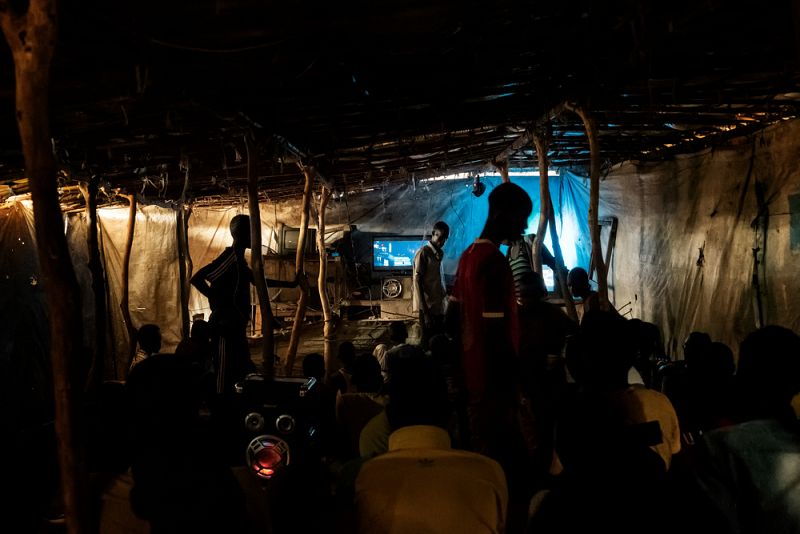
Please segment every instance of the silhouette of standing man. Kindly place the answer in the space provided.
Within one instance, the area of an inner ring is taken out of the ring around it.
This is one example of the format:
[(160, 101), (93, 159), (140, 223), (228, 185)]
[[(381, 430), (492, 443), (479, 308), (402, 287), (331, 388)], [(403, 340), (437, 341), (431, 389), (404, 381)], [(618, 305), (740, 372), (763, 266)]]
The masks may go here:
[[(212, 357), (216, 372), (216, 392), (220, 394), (229, 392), (235, 383), (248, 374), (256, 370), (250, 356), (246, 333), (251, 308), (250, 295), (250, 286), (253, 282), (253, 274), (244, 257), (244, 251), (250, 247), (251, 238), (250, 229), (250, 219), (248, 215), (235, 215), (230, 223), (230, 231), (233, 238), (233, 245), (228, 247), (213, 261), (199, 270), (191, 279), (191, 283), (197, 290), (208, 298), (211, 309), (209, 324), (212, 330)], [(267, 280), (268, 285), (275, 287), (294, 287), (298, 285), (298, 275), (293, 282)], [(273, 362), (265, 362), (268, 366)]]
[(519, 328), (513, 275), (507, 259), (499, 250), (499, 245), (518, 240), (526, 227), (532, 208), (532, 201), (522, 188), (512, 183), (501, 183), (490, 192), (488, 217), (480, 237), (461, 254), (451, 304), (459, 313), (461, 344), (461, 370), (466, 391), (466, 415), (470, 449), (499, 461), (505, 472), (509, 490), (509, 532), (522, 532), (529, 500), (524, 473), (525, 445), (520, 429), (517, 395), (519, 391), (518, 362)]
[(468, 398), (468, 411), (471, 446), (473, 450), (499, 460), (502, 464), (509, 443), (508, 434), (514, 426), (515, 395), (517, 387), (518, 316), (513, 276), (507, 260), (499, 250), (499, 244), (518, 240), (526, 226), (532, 207), (531, 200), (523, 189), (513, 183), (502, 183), (489, 194), (489, 212), (485, 226), (479, 238), (464, 251), (459, 261), (451, 303), (460, 312), (462, 371)]

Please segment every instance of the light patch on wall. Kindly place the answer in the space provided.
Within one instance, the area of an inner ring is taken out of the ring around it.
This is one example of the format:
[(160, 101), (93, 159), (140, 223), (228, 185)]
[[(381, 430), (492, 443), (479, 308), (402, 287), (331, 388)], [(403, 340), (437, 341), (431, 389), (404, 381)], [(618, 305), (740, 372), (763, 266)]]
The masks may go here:
[[(577, 224), (577, 214), (572, 210), (565, 206), (563, 216), (558, 218), (556, 223), (564, 264), (569, 269), (578, 266), (578, 253), (580, 230)], [(539, 216), (537, 212), (529, 217), (525, 234), (535, 234), (538, 229), (538, 222)], [(544, 244), (553, 254), (554, 252), (549, 227), (545, 235)]]

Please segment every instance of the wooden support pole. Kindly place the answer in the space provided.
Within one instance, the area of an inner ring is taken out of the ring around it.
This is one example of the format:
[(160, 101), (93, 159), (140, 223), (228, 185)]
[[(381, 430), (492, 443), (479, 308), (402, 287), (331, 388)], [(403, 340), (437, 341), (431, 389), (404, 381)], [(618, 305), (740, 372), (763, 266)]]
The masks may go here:
[(495, 161), (494, 165), (497, 169), (501, 175), (502, 183), (510, 183), (509, 170), (509, 165), (507, 159), (502, 161)]
[(260, 210), (258, 199), (258, 179), (257, 150), (251, 150), (252, 140), (246, 134), (244, 138), (247, 159), (248, 195), (248, 204), (250, 220), (251, 248), (251, 265), (258, 301), (261, 318), (262, 345), (261, 349), (263, 374), (269, 379), (274, 378), (274, 335), (272, 314), (264, 272), (262, 250), (262, 240)]
[(290, 340), (286, 355), (285, 372), (290, 377), (292, 373), (306, 309), (308, 295), (307, 294), (308, 285), (304, 269), (304, 251), (307, 232), (312, 186), (316, 172), (313, 167), (304, 167), (303, 172), (305, 176), (305, 181), (300, 229), (297, 243), (296, 262), (296, 271), (299, 276), (300, 286), (299, 297), (292, 327)]
[(605, 310), (609, 309), (606, 265), (603, 259), (600, 237), (600, 227), (598, 221), (600, 161), (600, 150), (596, 122), (591, 114), (581, 106), (573, 103), (565, 104), (566, 109), (573, 112), (579, 116), (585, 127), (590, 148), (590, 196), (588, 220), (592, 244), (592, 255), (597, 273), (598, 293), (601, 309)]
[(547, 152), (547, 140), (545, 131), (537, 131), (533, 136), (534, 146), (537, 153), (539, 165), (540, 197), (540, 209), (536, 237), (534, 241), (532, 253), (533, 258), (533, 267), (534, 271), (541, 274), (543, 271), (541, 257), (541, 252), (549, 219), (549, 214), (551, 201), (549, 190), (549, 182)]
[[(498, 162), (507, 161), (520, 150), (529, 145), (532, 140), (534, 135), (532, 130), (527, 130), (517, 138), (508, 146), (496, 156), (485, 168), (496, 167)], [(565, 103), (557, 105), (550, 109), (537, 119), (535, 120), (535, 124), (547, 124), (561, 114), (565, 108)]]
[(181, 313), (182, 339), (187, 340), (190, 336), (190, 320), (188, 306), (190, 291), (190, 279), (187, 275), (188, 235), (188, 217), (185, 207), (185, 198), (189, 180), (189, 172), (187, 168), (184, 177), (184, 185), (182, 191), (176, 216), (176, 234), (177, 240), (179, 272)]
[(57, 6), (55, 0), (30, 0), (24, 13), (17, 12), (15, 8), (25, 7), (25, 3), (0, 0), (0, 25), (11, 50), (15, 69), (15, 111), (34, 210), (36, 243), (45, 293), (49, 311), (50, 341), (55, 407), (55, 427), (59, 459), (61, 486), (68, 534), (90, 533), (88, 489), (88, 479), (82, 445), (80, 414), (77, 407), (83, 379), (80, 375), (80, 361), (83, 342), (80, 294), (65, 235), (57, 187), (56, 165), (52, 148), (48, 121), (49, 109), (48, 95), (50, 67), (57, 38)]
[(99, 178), (95, 175), (90, 180), (88, 184), (81, 184), (80, 189), (86, 204), (87, 231), (88, 268), (92, 277), (92, 287), (94, 300), (95, 336), (95, 350), (87, 384), (87, 390), (95, 390), (105, 377), (106, 340), (107, 317), (105, 276), (100, 256), (97, 214), (97, 195)]
[(333, 325), (332, 320), (332, 312), (327, 290), (327, 253), (325, 249), (325, 213), (327, 205), (331, 195), (331, 190), (327, 187), (322, 187), (317, 220), (317, 246), (319, 254), (319, 264), (318, 287), (323, 315), (324, 324), (323, 329), (323, 353), (326, 373), (332, 369), (331, 365), (333, 357), (332, 344)]
[[(549, 228), (556, 266), (554, 276), (558, 283), (569, 316), (573, 321), (578, 322), (577, 312), (568, 287), (566, 278), (564, 273), (565, 269), (561, 247), (555, 223), (554, 210), (550, 194), (547, 155), (548, 140), (546, 132), (539, 131), (534, 134), (534, 141), (539, 161), (540, 195), (541, 204), (547, 203), (546, 215)], [(544, 238), (544, 230), (541, 219), (542, 214), (540, 209), (539, 229), (541, 233), (537, 233), (538, 248), (535, 247), (534, 254), (538, 261), (539, 268), (541, 269), (541, 262), (540, 258), (541, 248)]]
[(493, 159), (493, 165), (496, 166), (495, 162), (506, 161), (512, 156), (527, 145), (532, 140), (531, 132), (527, 131), (516, 139)]
[(135, 229), (137, 203), (135, 195), (125, 195), (129, 203), (129, 213), (125, 248), (123, 260), (122, 285), (122, 296), (120, 306), (121, 311), (125, 328), (128, 335), (129, 343), (128, 357), (125, 365), (123, 371), (124, 376), (127, 377), (136, 352), (136, 339), (137, 331), (132, 322), (129, 303), (129, 278), (130, 262)]
[[(184, 207), (185, 212), (184, 225), (184, 233), (187, 244), (186, 253), (186, 277), (188, 282), (187, 299), (191, 291), (191, 279), (193, 275), (193, 262), (188, 243), (188, 223), (193, 211), (192, 204)], [(187, 301), (187, 311), (188, 309), (188, 299)]]

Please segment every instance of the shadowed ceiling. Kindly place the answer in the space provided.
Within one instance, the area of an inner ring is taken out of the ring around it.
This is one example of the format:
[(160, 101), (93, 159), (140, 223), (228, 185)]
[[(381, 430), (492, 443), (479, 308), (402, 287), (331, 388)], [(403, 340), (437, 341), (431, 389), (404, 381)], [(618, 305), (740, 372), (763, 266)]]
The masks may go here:
[[(713, 0), (658, 2), (409, 1), (279, 2), (248, 0), (118, 0), (61, 1), (60, 38), (53, 66), (51, 106), (52, 130), (63, 186), (97, 176), (112, 188), (167, 199), (179, 198), (185, 186), (188, 198), (229, 198), (245, 189), (248, 156), (256, 163), (261, 194), (273, 200), (296, 196), (303, 191), (297, 161), (313, 165), (326, 180), (343, 190), (446, 173), (486, 171), (498, 154), (510, 155), (510, 167), (534, 167), (537, 161), (527, 134), (564, 101), (577, 102), (592, 112), (597, 122), (603, 167), (627, 160), (655, 161), (714, 145), (797, 115), (800, 98), (796, 17), (790, 1), (763, 2), (740, 7)], [(6, 44), (0, 50), (0, 182), (14, 195), (27, 191), (13, 111), (13, 68)], [(588, 139), (576, 114), (561, 113), (550, 122), (552, 134), (548, 155), (551, 165), (583, 171), (589, 163)]]

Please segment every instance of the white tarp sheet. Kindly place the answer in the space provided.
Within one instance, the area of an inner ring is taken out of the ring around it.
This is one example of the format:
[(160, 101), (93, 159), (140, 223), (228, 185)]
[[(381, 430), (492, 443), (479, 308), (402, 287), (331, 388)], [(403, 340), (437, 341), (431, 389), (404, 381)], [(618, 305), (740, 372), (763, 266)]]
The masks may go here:
[[(623, 164), (601, 182), (600, 217), (617, 216), (619, 224), (612, 264), (615, 304), (635, 317), (655, 323), (661, 328), (668, 352), (680, 357), (682, 341), (691, 330), (702, 330), (736, 350), (741, 339), (756, 326), (753, 248), (759, 248), (759, 280), (764, 321), (800, 330), (800, 277), (800, 171), (795, 167), (800, 155), (800, 121), (788, 121), (719, 149), (653, 165)], [(487, 194), (475, 199), (465, 180), (385, 185), (372, 191), (332, 200), (326, 219), (330, 231), (354, 223), (361, 231), (424, 235), (441, 218), (454, 229), (446, 250), (445, 270), (452, 273), (459, 254), (479, 233), (485, 218), (488, 193), (499, 180), (487, 179)], [(173, 350), (181, 338), (181, 320), (176, 219), (176, 210), (142, 202), (138, 207), (130, 270), (130, 309), (134, 327), (156, 322), (162, 329), (164, 351)], [(122, 206), (99, 209), (101, 250), (108, 281), (109, 326), (115, 358), (121, 367), (127, 357), (127, 336), (121, 319), (122, 265), (128, 221), (128, 207)], [(564, 215), (556, 223), (565, 235), (572, 226), (573, 240), (562, 238), (562, 246), (573, 247), (575, 265), (588, 266), (588, 245), (584, 209), (587, 191), (585, 179), (567, 173), (551, 180), (554, 201)], [(231, 241), (228, 225), (233, 215), (248, 211), (241, 205), (228, 208), (195, 207), (189, 219), (189, 249), (195, 271), (215, 258)], [(281, 225), (300, 226), (300, 201), (261, 204), (263, 254), (278, 248), (277, 230)], [(70, 215), (66, 228), (84, 299), (84, 318), (91, 323), (90, 277), (85, 267), (86, 220), (83, 214)], [(32, 214), (29, 207), (18, 203), (19, 208), (6, 208), (0, 226), (4, 252), (24, 233), (31, 234)], [(513, 179), (528, 191), (538, 212), (538, 178)], [(188, 313), (209, 313), (205, 299), (192, 289)], [(17, 278), (13, 261), (3, 264), (10, 281)], [(28, 260), (21, 274), (25, 280), (35, 265)], [(281, 278), (292, 279), (289, 272), (279, 273)], [(93, 343), (87, 327), (86, 343)]]
[[(661, 329), (668, 351), (675, 357), (682, 356), (682, 344), (689, 332), (696, 330), (708, 332), (714, 340), (725, 342), (736, 352), (742, 338), (756, 327), (755, 287), (753, 283), (753, 248), (759, 248), (759, 275), (765, 324), (779, 324), (796, 330), (800, 329), (800, 301), (797, 296), (800, 285), (800, 252), (796, 227), (793, 248), (789, 197), (800, 192), (800, 171), (797, 164), (800, 154), (800, 120), (778, 124), (749, 138), (742, 138), (728, 146), (654, 165), (625, 164), (610, 174), (601, 184), (600, 216), (615, 216), (620, 219), (613, 265), (617, 308), (630, 302), (633, 316), (656, 323)], [(757, 190), (761, 190), (769, 223), (766, 233), (760, 223)]]
[[(181, 338), (181, 319), (176, 218), (175, 210), (154, 205), (138, 205), (129, 270), (129, 306), (133, 327), (138, 328), (147, 323), (154, 323), (160, 327), (162, 335), (162, 351), (174, 350)], [(98, 218), (100, 226), (100, 241), (108, 285), (109, 298), (110, 330), (118, 364), (123, 365), (128, 356), (128, 340), (121, 313), (123, 264), (127, 235), (129, 208), (124, 205), (98, 209)]]

